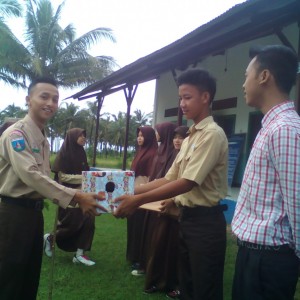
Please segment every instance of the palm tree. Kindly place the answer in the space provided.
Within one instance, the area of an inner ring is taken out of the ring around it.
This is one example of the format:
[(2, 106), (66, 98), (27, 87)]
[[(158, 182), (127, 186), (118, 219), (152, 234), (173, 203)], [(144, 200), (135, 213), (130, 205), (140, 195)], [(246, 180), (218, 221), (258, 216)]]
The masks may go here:
[(110, 134), (111, 119), (110, 121), (111, 114), (107, 113), (103, 113), (101, 119), (100, 118), (99, 129), (99, 134), (100, 148), (100, 152), (103, 150), (105, 154), (105, 157), (107, 157), (108, 153), (108, 144), (110, 144)]
[(78, 127), (82, 128), (86, 130), (87, 138), (87, 146), (90, 147), (93, 145), (94, 141), (94, 132), (96, 116), (91, 111), (88, 107), (87, 109), (82, 109), (77, 112), (72, 122), (72, 127)]
[(0, 79), (12, 85), (16, 86), (25, 87), (27, 80), (31, 81), (35, 78), (41, 76), (50, 76), (55, 78), (60, 86), (70, 88), (77, 87), (90, 84), (106, 76), (111, 73), (116, 64), (113, 58), (109, 56), (99, 56), (93, 57), (87, 51), (92, 45), (97, 43), (102, 39), (107, 39), (115, 43), (115, 39), (111, 29), (107, 28), (97, 28), (84, 34), (75, 40), (76, 31), (74, 27), (70, 24), (63, 29), (59, 24), (64, 1), (55, 12), (50, 0), (25, 0), (26, 5), (25, 28), (25, 41), (24, 45), (7, 27), (11, 34), (6, 34), (0, 31)]
[(50, 148), (52, 153), (53, 151), (53, 143), (56, 138), (63, 139), (64, 139), (66, 134), (67, 130), (73, 127), (75, 127), (73, 123), (76, 118), (79, 108), (79, 106), (77, 106), (72, 103), (62, 102), (62, 104), (66, 104), (66, 107), (60, 107), (56, 114), (52, 117), (48, 124), (47, 128), (49, 132), (50, 142)]
[(12, 105), (8, 105), (5, 109), (0, 112), (0, 125), (5, 119), (6, 118), (21, 118), (25, 116), (27, 112), (27, 111), (18, 106), (15, 106), (13, 103)]
[[(22, 8), (18, 1), (12, 0), (0, 0), (0, 38), (1, 42), (0, 59), (0, 80), (1, 80), (11, 85), (15, 86), (19, 86), (14, 77), (18, 77), (12, 68), (6, 75), (3, 71), (3, 67), (2, 69), (1, 64), (5, 63), (5, 60), (3, 62), (3, 58), (5, 59), (5, 54), (9, 53), (11, 44), (16, 39), (15, 37), (7, 25), (5, 18), (14, 16), (15, 17), (20, 17), (22, 12)], [(10, 74), (14, 75), (16, 76), (6, 76)]]
[(151, 125), (152, 121), (152, 117), (153, 113), (151, 112), (147, 114), (143, 113), (140, 109), (136, 109), (134, 112), (134, 116), (133, 117), (135, 121), (138, 126), (138, 127), (147, 125)]
[(94, 102), (88, 101), (87, 104), (88, 107), (87, 112), (87, 123), (86, 127), (88, 140), (89, 145), (92, 146), (94, 143), (94, 131), (96, 130), (97, 112), (97, 103), (95, 100)]
[(125, 139), (126, 119), (126, 113), (122, 112), (119, 111), (117, 115), (113, 114), (111, 114), (112, 118), (113, 118), (113, 122), (111, 122), (109, 130), (109, 138), (111, 142), (111, 145), (115, 146), (115, 148), (121, 157), (122, 152), (122, 148), (124, 145)]
[(4, 23), (3, 16), (17, 16), (17, 17), (21, 16), (21, 13), (22, 9), (20, 4), (15, 0), (0, 0), (0, 21), (3, 21)]

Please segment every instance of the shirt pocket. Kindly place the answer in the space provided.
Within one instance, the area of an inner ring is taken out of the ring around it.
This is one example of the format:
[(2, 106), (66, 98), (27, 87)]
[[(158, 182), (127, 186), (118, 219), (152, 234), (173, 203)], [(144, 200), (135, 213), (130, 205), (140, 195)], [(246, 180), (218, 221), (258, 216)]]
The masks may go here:
[(194, 148), (190, 148), (187, 152), (185, 156), (184, 154), (182, 159), (184, 159), (187, 163), (189, 161), (194, 151)]
[(185, 157), (184, 153), (179, 152), (178, 155), (178, 157), (176, 159), (176, 163), (179, 164), (182, 162)]
[(34, 153), (33, 151), (33, 155), (35, 159), (38, 166), (41, 166), (43, 163), (43, 159), (41, 154), (39, 153)]

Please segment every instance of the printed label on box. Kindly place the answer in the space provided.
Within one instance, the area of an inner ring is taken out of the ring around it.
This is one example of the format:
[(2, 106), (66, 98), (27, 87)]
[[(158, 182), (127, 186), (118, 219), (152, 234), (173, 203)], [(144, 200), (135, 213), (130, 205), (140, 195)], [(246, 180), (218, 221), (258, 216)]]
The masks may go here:
[[(135, 176), (134, 171), (83, 171), (82, 173), (83, 177), (82, 182), (82, 191), (96, 193), (100, 195), (105, 193), (105, 200), (99, 200), (99, 204), (101, 204), (110, 213), (114, 212), (119, 203), (113, 203), (112, 201), (116, 198), (124, 194), (134, 194), (134, 182)], [(106, 211), (98, 210), (99, 213), (106, 213)]]

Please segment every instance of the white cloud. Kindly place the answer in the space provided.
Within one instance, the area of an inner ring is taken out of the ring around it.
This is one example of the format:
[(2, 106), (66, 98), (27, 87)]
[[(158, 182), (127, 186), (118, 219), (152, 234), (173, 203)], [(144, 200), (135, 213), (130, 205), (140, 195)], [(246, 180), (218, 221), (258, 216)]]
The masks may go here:
[[(118, 0), (103, 1), (89, 0), (66, 0), (60, 25), (64, 26), (73, 22), (79, 36), (90, 30), (100, 27), (108, 27), (112, 29), (117, 39), (117, 44), (105, 42), (93, 47), (90, 52), (94, 55), (109, 55), (114, 57), (118, 63), (122, 67), (171, 43), (218, 16), (236, 4), (245, 1), (239, 0), (189, 0), (185, 1), (171, 0), (128, 0), (124, 1)], [(137, 108), (147, 113), (153, 110), (154, 89), (155, 83), (149, 82), (139, 86), (132, 105), (132, 111)], [(25, 90), (16, 90), (0, 82), (1, 95), (0, 110), (13, 103), (19, 106), (25, 107)], [(126, 111), (126, 101), (123, 91), (105, 98), (102, 112), (111, 112)], [(21, 20), (13, 19), (9, 24), (20, 38), (23, 27)], [(79, 91), (79, 90), (61, 90), (61, 100)], [(52, 4), (56, 7), (63, 1), (52, 0)], [(68, 100), (81, 105), (86, 101)]]

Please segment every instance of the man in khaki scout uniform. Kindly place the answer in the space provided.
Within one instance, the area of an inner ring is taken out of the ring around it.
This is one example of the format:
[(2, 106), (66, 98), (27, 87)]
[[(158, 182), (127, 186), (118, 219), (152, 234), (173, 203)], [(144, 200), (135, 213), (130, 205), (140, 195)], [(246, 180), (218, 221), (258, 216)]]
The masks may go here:
[(162, 202), (161, 212), (165, 213), (169, 211), (175, 203), (180, 210), (180, 236), (179, 255), (180, 271), (179, 276), (181, 299), (186, 300), (219, 300), (223, 299), (223, 274), (226, 244), (226, 223), (222, 211), (227, 208), (223, 205), (219, 205), (219, 201), (227, 195), (227, 188), (228, 141), (223, 130), (215, 123), (210, 115), (210, 107), (216, 91), (215, 79), (206, 71), (193, 69), (185, 72), (179, 76), (177, 81), (179, 88), (180, 106), (187, 119), (191, 119), (194, 123), (189, 130), (189, 136), (184, 140), (180, 151), (165, 177), (136, 188), (134, 196), (121, 196), (114, 201), (122, 201), (114, 216), (124, 217), (130, 214), (141, 205), (150, 202), (175, 197), (175, 200), (167, 200)]
[(44, 129), (46, 122), (56, 113), (58, 106), (59, 94), (55, 81), (47, 78), (40, 78), (30, 84), (26, 101), (28, 108), (28, 114), (21, 120), (9, 127), (0, 138), (0, 193), (1, 197), (0, 210), (0, 300), (24, 299), (28, 300), (36, 299), (39, 281), (43, 249), (43, 218), (42, 211), (44, 198), (50, 198), (61, 207), (66, 208), (69, 204), (73, 205), (78, 204), (84, 213), (96, 214), (96, 208), (101, 207), (96, 203), (97, 195), (90, 193), (85, 193), (62, 186), (49, 178), (50, 173), (49, 156), (49, 146)]

